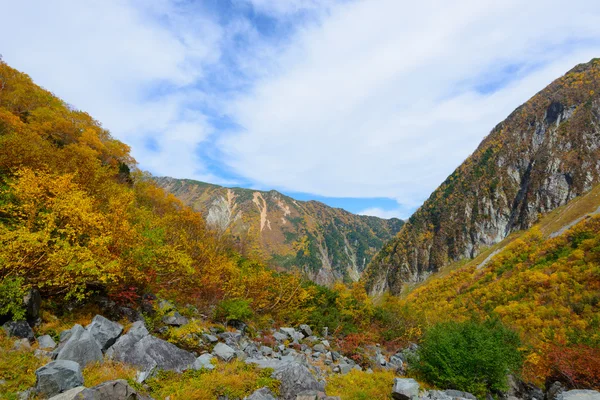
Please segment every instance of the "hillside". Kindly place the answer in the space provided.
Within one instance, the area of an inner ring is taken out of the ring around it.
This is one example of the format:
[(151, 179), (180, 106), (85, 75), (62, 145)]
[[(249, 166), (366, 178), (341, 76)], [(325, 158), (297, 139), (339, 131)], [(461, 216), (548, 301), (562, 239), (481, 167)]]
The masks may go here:
[(432, 273), (455, 261), (476, 256), (485, 248), (500, 242), (512, 232), (531, 227), (541, 215), (549, 212), (588, 191), (600, 180), (600, 60), (594, 59), (588, 63), (577, 66), (518, 108), (504, 121), (497, 125), (468, 159), (454, 171), (407, 222), (399, 234), (376, 255), (364, 274), (364, 280), (370, 293), (390, 292), (399, 294), (404, 283), (422, 281)]
[(231, 237), (243, 252), (261, 258), (273, 266), (288, 269), (300, 268), (309, 279), (321, 284), (330, 285), (337, 280), (357, 281), (372, 258), (402, 227), (403, 221), (396, 219), (385, 220), (376, 217), (355, 215), (341, 209), (331, 207), (316, 201), (297, 201), (276, 191), (265, 192), (238, 188), (228, 188), (191, 180), (182, 180), (163, 177), (154, 179), (157, 185), (176, 196), (186, 204), (203, 214), (208, 225), (219, 232)]

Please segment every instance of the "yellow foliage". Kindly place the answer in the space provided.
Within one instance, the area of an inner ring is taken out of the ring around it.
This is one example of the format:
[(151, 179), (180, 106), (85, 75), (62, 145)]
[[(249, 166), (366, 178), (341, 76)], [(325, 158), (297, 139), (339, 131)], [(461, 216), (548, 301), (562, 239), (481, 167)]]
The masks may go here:
[(345, 400), (366, 400), (371, 399), (376, 400), (391, 399), (391, 389), (395, 375), (393, 371), (376, 371), (369, 373), (362, 371), (353, 370), (348, 373), (343, 375), (339, 374), (330, 377), (326, 388), (327, 394), (331, 396), (338, 396)]

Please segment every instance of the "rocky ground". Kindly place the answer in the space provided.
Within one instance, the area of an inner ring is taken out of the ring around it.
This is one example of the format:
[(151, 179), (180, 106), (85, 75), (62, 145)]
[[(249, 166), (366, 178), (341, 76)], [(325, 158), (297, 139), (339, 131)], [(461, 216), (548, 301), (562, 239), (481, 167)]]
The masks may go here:
[[(334, 374), (346, 374), (353, 370), (364, 370), (356, 362), (334, 350), (326, 330), (318, 334), (307, 325), (281, 328), (250, 334), (247, 325), (240, 321), (229, 321), (226, 327), (213, 326), (205, 330), (189, 333), (185, 339), (198, 341), (202, 352), (189, 351), (159, 337), (172, 328), (189, 326), (196, 319), (184, 317), (169, 302), (161, 302), (159, 308), (172, 310), (161, 317), (162, 324), (151, 333), (139, 314), (132, 312), (126, 313), (136, 321), (127, 327), (97, 314), (86, 327), (77, 324), (61, 332), (57, 340), (48, 335), (36, 336), (31, 326), (38, 322), (39, 305), (30, 306), (29, 321), (9, 321), (3, 325), (5, 333), (14, 339), (14, 349), (34, 351), (37, 357), (52, 360), (35, 371), (36, 386), (19, 394), (22, 399), (36, 398), (60, 400), (79, 399), (149, 399), (144, 390), (146, 381), (161, 371), (214, 370), (217, 362), (228, 363), (238, 360), (272, 372), (270, 377), (280, 382), (277, 396), (267, 387), (260, 388), (245, 399), (264, 400), (275, 399), (294, 400), (339, 399), (325, 394), (327, 380)], [(430, 400), (475, 399), (472, 394), (451, 390), (423, 390), (415, 380), (402, 377), (407, 359), (417, 346), (413, 345), (390, 356), (378, 346), (370, 346), (363, 351), (369, 356), (370, 367), (365, 372), (375, 369), (393, 370), (398, 377), (389, 382), (389, 397), (399, 400), (426, 399)], [(560, 385), (552, 385), (546, 393), (535, 387), (513, 379), (511, 390), (502, 396), (507, 400), (600, 400), (600, 392), (581, 390), (563, 391)], [(91, 364), (110, 361), (136, 367), (135, 389), (126, 380), (111, 380), (92, 387), (85, 388), (82, 369)]]

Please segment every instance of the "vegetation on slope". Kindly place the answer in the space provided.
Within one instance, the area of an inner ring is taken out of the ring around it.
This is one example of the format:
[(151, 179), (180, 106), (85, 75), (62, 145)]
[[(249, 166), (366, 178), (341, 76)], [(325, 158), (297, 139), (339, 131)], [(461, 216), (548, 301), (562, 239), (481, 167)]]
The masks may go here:
[(501, 241), (513, 231), (530, 228), (539, 216), (567, 203), (571, 199), (586, 192), (599, 181), (600, 135), (600, 60), (593, 61), (576, 67), (518, 108), (503, 122), (496, 126), (479, 147), (430, 197), (408, 221), (396, 238), (389, 242), (374, 259), (364, 274), (370, 293), (379, 293), (388, 290), (399, 294), (404, 283), (419, 281), (446, 265), (460, 259), (474, 257), (483, 249)]

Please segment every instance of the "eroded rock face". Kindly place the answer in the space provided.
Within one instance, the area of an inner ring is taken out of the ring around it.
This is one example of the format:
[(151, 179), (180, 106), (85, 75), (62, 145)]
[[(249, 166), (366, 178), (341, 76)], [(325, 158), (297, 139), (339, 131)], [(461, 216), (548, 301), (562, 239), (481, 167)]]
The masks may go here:
[(83, 378), (80, 365), (76, 362), (67, 360), (56, 360), (36, 370), (36, 391), (41, 394), (47, 397), (53, 396), (73, 388), (83, 385)]

